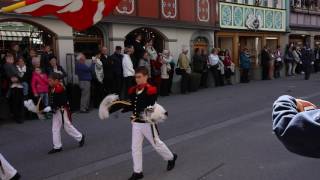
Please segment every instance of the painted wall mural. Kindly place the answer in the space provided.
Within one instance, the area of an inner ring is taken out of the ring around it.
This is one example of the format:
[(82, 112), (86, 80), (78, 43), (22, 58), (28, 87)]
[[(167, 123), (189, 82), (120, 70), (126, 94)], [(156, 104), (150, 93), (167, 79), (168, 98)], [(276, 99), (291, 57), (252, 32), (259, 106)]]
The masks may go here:
[(208, 22), (210, 19), (210, 4), (209, 0), (198, 0), (197, 3), (197, 12), (198, 20), (204, 22)]
[(162, 14), (164, 18), (171, 19), (175, 19), (177, 16), (177, 0), (162, 0), (161, 2), (162, 10)]
[(117, 7), (116, 8), (117, 12), (121, 14), (125, 14), (128, 15), (133, 14), (133, 13), (135, 10), (135, 0), (121, 0)]
[(260, 7), (256, 7), (227, 3), (220, 2), (219, 8), (220, 16), (220, 28), (237, 29), (263, 31), (277, 31), (282, 32), (286, 31), (286, 14), (285, 10), (277, 9), (273, 9)]

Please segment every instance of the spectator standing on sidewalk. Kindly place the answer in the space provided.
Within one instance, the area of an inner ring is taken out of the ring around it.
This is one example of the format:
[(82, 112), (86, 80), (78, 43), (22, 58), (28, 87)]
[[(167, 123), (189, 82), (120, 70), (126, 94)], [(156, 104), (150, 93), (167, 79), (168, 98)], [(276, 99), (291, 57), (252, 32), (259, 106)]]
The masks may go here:
[(120, 95), (121, 95), (122, 86), (123, 82), (123, 75), (122, 58), (123, 60), (122, 47), (120, 46), (116, 46), (116, 49), (114, 53), (110, 58), (111, 58), (114, 64), (113, 65), (114, 84), (114, 91), (113, 93)]
[(294, 57), (293, 53), (294, 49), (297, 53), (297, 49), (293, 46), (295, 45), (291, 44), (287, 46), (285, 53), (285, 61), (287, 68), (287, 76), (291, 76), (295, 74), (295, 69), (297, 64), (296, 63), (297, 59)]
[(320, 45), (318, 44), (315, 49), (314, 52), (315, 56), (314, 69), (315, 73), (319, 72), (320, 70)]
[(280, 78), (280, 74), (283, 64), (281, 49), (281, 48), (278, 44), (277, 48), (274, 53), (275, 62), (274, 67), (274, 78)]
[(122, 61), (123, 73), (124, 80), (124, 84), (125, 98), (128, 98), (128, 89), (134, 85), (134, 77), (135, 73), (134, 66), (132, 61), (131, 56), (134, 52), (134, 47), (131, 45), (129, 45), (125, 50)]
[(53, 52), (51, 51), (51, 47), (48, 45), (46, 45), (43, 50), (43, 52), (41, 56), (41, 59), (40, 63), (41, 67), (45, 72), (46, 73), (48, 74), (49, 70), (48, 69), (50, 66), (50, 61), (54, 56)]
[(271, 61), (271, 56), (269, 52), (269, 49), (265, 46), (261, 52), (260, 57), (261, 55), (261, 59), (262, 73), (262, 80), (270, 80), (269, 74), (269, 70), (271, 66), (270, 67)]
[(136, 68), (138, 65), (138, 63), (142, 56), (144, 51), (145, 51), (143, 41), (142, 43), (143, 38), (142, 40), (142, 36), (141, 34), (137, 34), (133, 43), (132, 43), (134, 51), (132, 53), (133, 57), (132, 58), (133, 67)]
[(211, 54), (209, 56), (209, 64), (210, 70), (213, 76), (214, 82), (216, 87), (221, 86), (221, 82), (220, 77), (221, 77), (220, 73), (218, 69), (219, 67), (219, 63), (220, 59), (218, 54), (219, 52), (217, 48), (213, 48), (215, 49), (212, 49)]
[(228, 85), (232, 85), (231, 78), (232, 74), (233, 76), (234, 70), (234, 65), (231, 58), (230, 52), (229, 50), (225, 50), (225, 57), (223, 63), (224, 63), (225, 71), (225, 78)]
[(163, 52), (160, 57), (162, 65), (161, 68), (161, 77), (160, 94), (162, 96), (169, 96), (169, 80), (170, 76), (169, 74), (171, 70), (171, 66), (170, 64), (171, 60), (170, 57), (166, 56), (168, 55), (168, 50), (163, 50)]
[(151, 64), (149, 56), (147, 51), (144, 51), (142, 57), (139, 61), (138, 67), (144, 67), (148, 70), (149, 78), (148, 80), (152, 79), (151, 78)]
[(81, 97), (80, 112), (83, 113), (88, 113), (89, 111), (90, 100), (91, 92), (91, 86), (92, 74), (94, 66), (94, 64), (93, 64), (90, 66), (89, 67), (86, 63), (86, 56), (82, 53), (80, 53), (77, 57), (77, 62), (75, 68), (76, 75), (78, 76), (79, 80), (79, 84), (81, 91)]
[(314, 64), (314, 59), (315, 57), (313, 51), (310, 47), (310, 45), (307, 45), (307, 46), (303, 48), (302, 52), (302, 56), (301, 58), (303, 69), (305, 73), (305, 80), (309, 80), (310, 78), (311, 73), (312, 69), (312, 67)]
[(56, 73), (61, 75), (61, 78), (62, 80), (67, 77), (67, 73), (66, 72), (61, 65), (58, 64), (57, 59), (56, 57), (52, 57), (49, 62), (50, 66), (48, 67), (48, 71), (49, 75), (53, 73)]
[(289, 72), (292, 73), (290, 74), (294, 76), (296, 75), (296, 71), (297, 65), (302, 63), (301, 60), (301, 53), (299, 49), (295, 46), (294, 45), (292, 52), (293, 57), (294, 59), (292, 63), (292, 66), (291, 71), (289, 71), (289, 68), (288, 70), (288, 74)]
[(189, 59), (187, 55), (189, 51), (187, 47), (183, 47), (182, 52), (179, 56), (178, 63), (178, 65), (181, 71), (181, 92), (182, 94), (186, 94), (188, 90), (190, 81), (190, 76), (191, 70), (190, 63)]
[(114, 63), (112, 59), (108, 55), (108, 51), (107, 47), (102, 47), (101, 50), (99, 57), (99, 58), (103, 65), (103, 71), (104, 75), (103, 82), (105, 93), (105, 95), (108, 95), (114, 92), (114, 80), (113, 67)]
[(240, 54), (240, 62), (241, 74), (241, 78), (240, 82), (243, 83), (249, 83), (250, 81), (249, 77), (249, 73), (251, 65), (251, 60), (250, 55), (247, 48), (244, 48), (242, 52)]
[(16, 67), (18, 71), (18, 76), (23, 87), (23, 91), (24, 99), (28, 99), (31, 79), (32, 75), (32, 71), (30, 67), (27, 66), (25, 62), (23, 57), (21, 57), (17, 60)]

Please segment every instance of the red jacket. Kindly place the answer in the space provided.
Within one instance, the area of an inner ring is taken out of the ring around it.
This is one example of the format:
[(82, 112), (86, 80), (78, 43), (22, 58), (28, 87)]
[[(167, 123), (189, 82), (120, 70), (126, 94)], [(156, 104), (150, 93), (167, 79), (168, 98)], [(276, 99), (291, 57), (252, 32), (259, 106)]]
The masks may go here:
[(34, 94), (47, 93), (48, 93), (49, 89), (48, 78), (49, 77), (45, 74), (44, 73), (40, 74), (34, 72), (32, 75), (32, 79), (31, 83), (32, 91)]

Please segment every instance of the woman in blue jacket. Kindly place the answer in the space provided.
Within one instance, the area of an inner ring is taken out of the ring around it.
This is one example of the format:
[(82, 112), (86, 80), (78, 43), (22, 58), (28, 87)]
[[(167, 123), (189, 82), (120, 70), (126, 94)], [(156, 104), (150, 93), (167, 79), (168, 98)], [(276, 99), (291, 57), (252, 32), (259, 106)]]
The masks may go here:
[(249, 81), (249, 72), (251, 65), (251, 60), (249, 52), (248, 54), (248, 50), (246, 47), (240, 54), (240, 62), (241, 74), (241, 78), (240, 82), (243, 83), (249, 83), (250, 79)]

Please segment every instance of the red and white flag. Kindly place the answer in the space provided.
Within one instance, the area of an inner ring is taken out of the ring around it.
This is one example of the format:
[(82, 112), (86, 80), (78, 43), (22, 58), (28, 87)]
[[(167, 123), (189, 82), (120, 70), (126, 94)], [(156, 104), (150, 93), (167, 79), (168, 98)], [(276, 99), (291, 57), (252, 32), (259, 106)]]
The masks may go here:
[(88, 28), (100, 21), (103, 17), (108, 15), (118, 4), (120, 0), (26, 0), (7, 7), (1, 8), (2, 12), (12, 12), (22, 14), (29, 14), (33, 16), (43, 16), (52, 15), (56, 16), (77, 30), (83, 30)]

